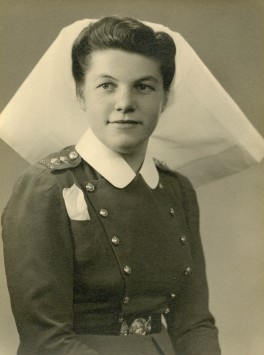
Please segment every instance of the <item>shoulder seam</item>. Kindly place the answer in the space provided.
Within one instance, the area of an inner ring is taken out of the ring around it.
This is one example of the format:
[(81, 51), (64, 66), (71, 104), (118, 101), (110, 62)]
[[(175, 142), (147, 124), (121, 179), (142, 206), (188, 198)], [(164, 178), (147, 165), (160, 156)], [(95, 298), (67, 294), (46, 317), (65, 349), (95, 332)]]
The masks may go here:
[(165, 173), (168, 175), (176, 177), (177, 175), (177, 173), (173, 171), (168, 167), (166, 163), (155, 158), (153, 158), (156, 168)]

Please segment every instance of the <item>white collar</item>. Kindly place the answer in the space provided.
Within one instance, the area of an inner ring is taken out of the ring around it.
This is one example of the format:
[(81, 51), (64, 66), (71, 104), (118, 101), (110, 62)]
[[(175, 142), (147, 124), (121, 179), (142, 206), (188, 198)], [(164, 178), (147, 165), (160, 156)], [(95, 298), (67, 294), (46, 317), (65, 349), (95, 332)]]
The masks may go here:
[[(85, 161), (89, 164), (114, 186), (118, 188), (124, 188), (135, 178), (136, 174), (133, 170), (121, 156), (111, 150), (100, 141), (94, 134), (89, 127), (87, 130), (77, 143), (76, 150)], [(139, 173), (141, 174), (145, 181), (151, 189), (155, 189), (157, 187), (159, 180), (159, 174), (152, 158), (149, 152), (147, 151), (145, 158)]]

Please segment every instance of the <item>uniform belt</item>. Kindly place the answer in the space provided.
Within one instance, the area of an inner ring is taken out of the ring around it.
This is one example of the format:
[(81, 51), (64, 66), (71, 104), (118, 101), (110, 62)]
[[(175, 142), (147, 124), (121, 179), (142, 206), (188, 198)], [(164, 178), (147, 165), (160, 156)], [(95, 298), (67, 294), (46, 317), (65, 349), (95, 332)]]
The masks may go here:
[(117, 321), (113, 322), (106, 320), (101, 319), (100, 322), (95, 322), (95, 318), (89, 322), (79, 323), (75, 324), (74, 331), (79, 334), (85, 334), (108, 335), (113, 335), (120, 336), (137, 334), (140, 335), (146, 335), (160, 332), (162, 327), (161, 324), (161, 314), (134, 314), (132, 315), (125, 315)]
[(130, 325), (128, 325), (127, 321), (123, 321), (121, 325), (120, 331), (120, 335), (129, 335), (133, 334), (142, 335), (146, 335), (150, 333), (152, 328), (152, 317), (150, 316), (146, 319), (142, 317), (141, 317), (134, 319)]
[(155, 314), (153, 315), (149, 315), (146, 317), (139, 317), (132, 319), (131, 320), (131, 316), (127, 319), (122, 321), (120, 329), (120, 335), (130, 335), (134, 334), (141, 335), (146, 335), (154, 333), (159, 333), (161, 330), (161, 315), (159, 314)]

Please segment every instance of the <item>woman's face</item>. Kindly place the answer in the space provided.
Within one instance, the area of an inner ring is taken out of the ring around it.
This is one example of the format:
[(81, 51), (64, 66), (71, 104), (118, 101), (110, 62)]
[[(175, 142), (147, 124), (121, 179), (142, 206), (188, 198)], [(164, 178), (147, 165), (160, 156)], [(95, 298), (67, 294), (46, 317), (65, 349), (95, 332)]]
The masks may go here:
[(90, 126), (94, 133), (100, 141), (114, 151), (120, 154), (129, 154), (145, 151), (150, 136), (157, 125), (158, 119), (166, 103), (166, 94), (163, 88), (163, 80), (159, 68), (159, 63), (155, 60), (136, 53), (132, 53), (116, 49), (108, 49), (93, 52), (89, 59), (89, 67), (86, 73), (84, 86), (82, 89), (82, 93), (79, 98), (82, 107), (88, 117)]

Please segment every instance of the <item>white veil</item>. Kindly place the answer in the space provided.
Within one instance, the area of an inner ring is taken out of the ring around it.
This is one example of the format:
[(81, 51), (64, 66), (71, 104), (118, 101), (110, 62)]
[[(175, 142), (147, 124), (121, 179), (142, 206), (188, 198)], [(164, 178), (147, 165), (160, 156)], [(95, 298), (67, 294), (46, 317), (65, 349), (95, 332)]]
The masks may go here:
[[(243, 169), (254, 163), (262, 160), (264, 156), (264, 141), (239, 108), (180, 34), (158, 24), (146, 23), (157, 31), (164, 31), (169, 33), (175, 41), (177, 49), (176, 62), (176, 78), (171, 89), (170, 100), (150, 141), (150, 148), (154, 157), (165, 162), (173, 170), (177, 170), (188, 176), (196, 186), (214, 180)], [(88, 123), (83, 112), (79, 107), (75, 94), (75, 88), (71, 73), (71, 46), (78, 33), (93, 20), (84, 19), (64, 28), (16, 93), (1, 115), (0, 128), (0, 137), (23, 157), (31, 163), (47, 155), (68, 145), (75, 144), (87, 127)]]

